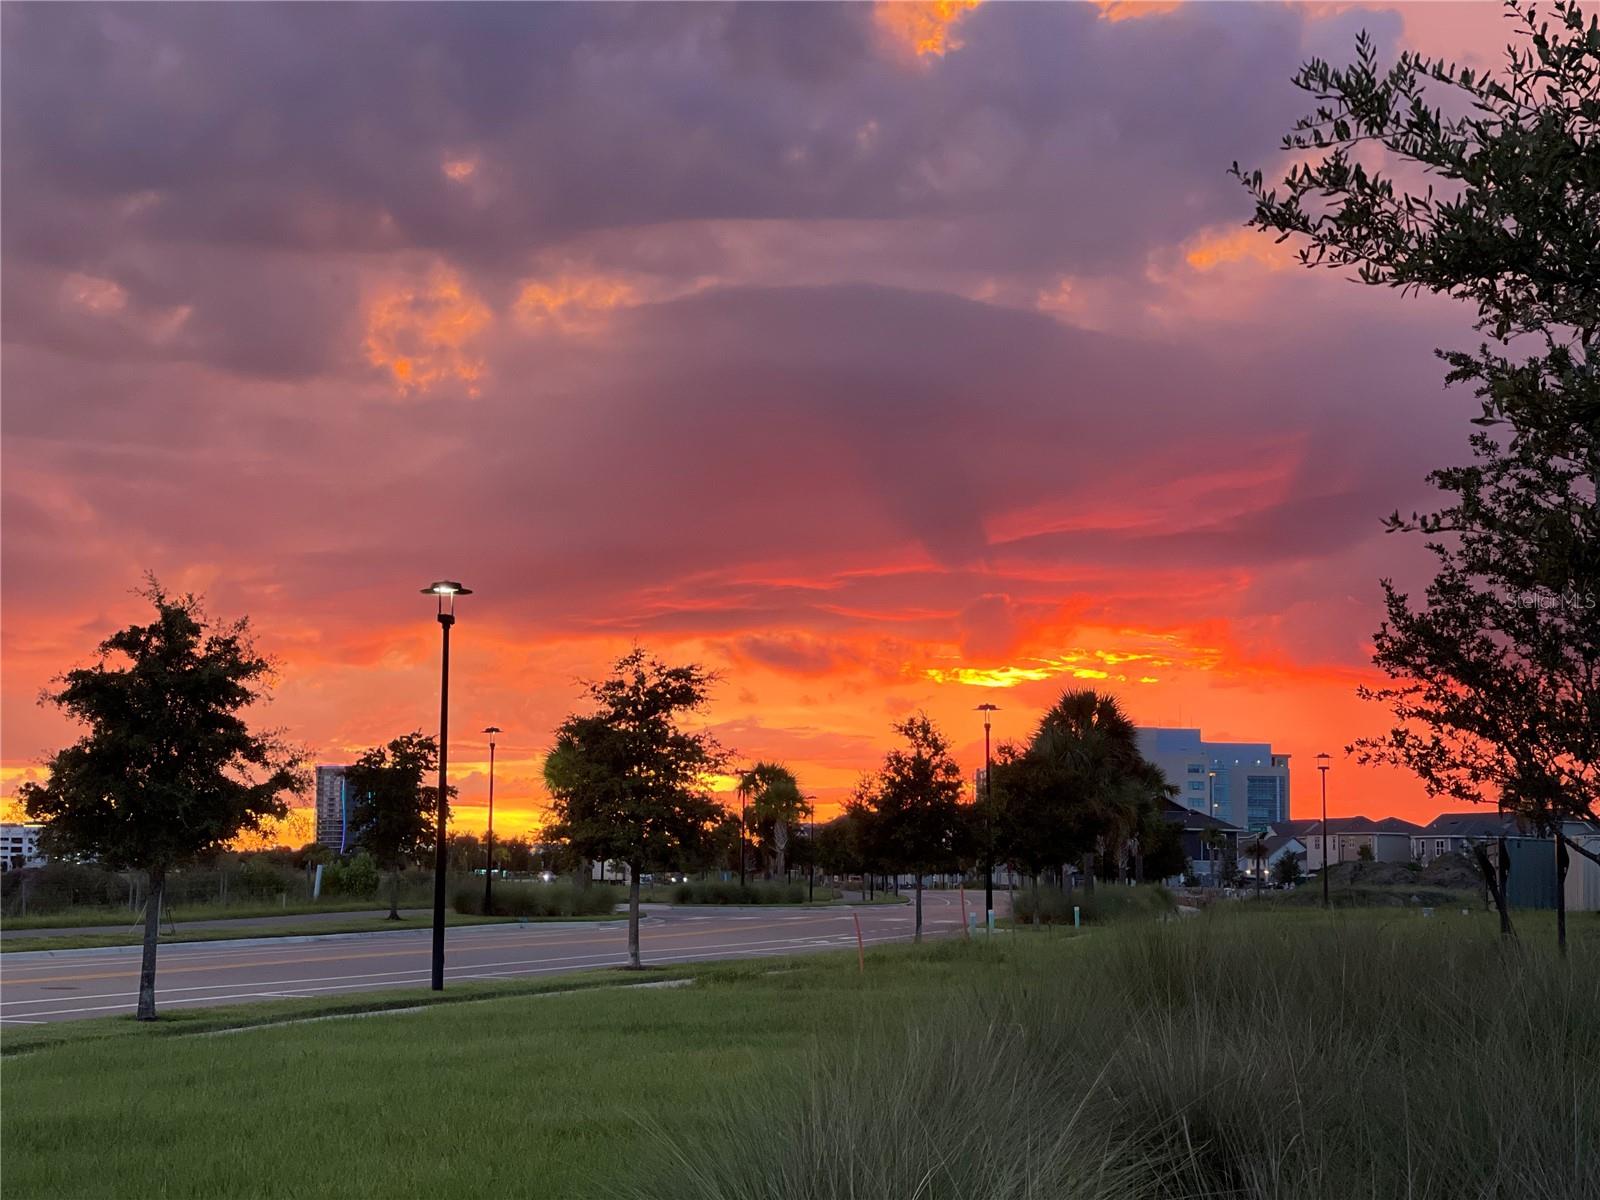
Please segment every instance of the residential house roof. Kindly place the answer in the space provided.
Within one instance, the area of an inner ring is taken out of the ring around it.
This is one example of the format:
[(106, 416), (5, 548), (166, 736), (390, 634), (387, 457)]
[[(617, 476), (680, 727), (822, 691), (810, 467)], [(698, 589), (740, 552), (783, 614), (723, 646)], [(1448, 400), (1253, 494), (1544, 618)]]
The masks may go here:
[[(1365, 834), (1395, 834), (1409, 836), (1424, 833), (1423, 827), (1400, 818), (1386, 817), (1375, 820), (1365, 816), (1331, 817), (1327, 820), (1327, 833), (1332, 834), (1360, 835)], [(1274, 834), (1299, 837), (1321, 833), (1323, 823), (1319, 818), (1275, 822), (1270, 828)]]
[[(1427, 836), (1477, 838), (1497, 837), (1502, 835), (1516, 837), (1542, 837), (1527, 819), (1515, 813), (1507, 813), (1494, 810), (1479, 810), (1466, 812), (1442, 813), (1435, 817), (1421, 832)], [(1564, 822), (1564, 829), (1570, 837), (1588, 828), (1587, 823), (1579, 821)]]
[(1176, 824), (1181, 822), (1184, 832), (1218, 830), (1227, 833), (1242, 834), (1246, 831), (1229, 823), (1191, 809), (1168, 799), (1163, 807), (1163, 817), (1170, 822)]

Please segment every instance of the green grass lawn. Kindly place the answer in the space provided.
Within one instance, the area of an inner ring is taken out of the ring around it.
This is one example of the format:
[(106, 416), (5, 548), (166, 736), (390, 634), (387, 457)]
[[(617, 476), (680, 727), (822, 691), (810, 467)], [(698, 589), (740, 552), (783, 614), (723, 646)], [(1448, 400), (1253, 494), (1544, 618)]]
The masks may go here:
[[(652, 1176), (663, 1154), (658, 1130), (685, 1137), (720, 1118), (707, 1096), (766, 1089), (776, 1066), (801, 1060), (821, 1037), (870, 1004), (910, 1005), (920, 993), (945, 989), (972, 966), (963, 946), (874, 952), (863, 982), (852, 955), (588, 977), (621, 984), (694, 975), (690, 988), (536, 993), (527, 985), (496, 985), (519, 993), (506, 998), (444, 1005), (430, 1010), (200, 1036), (218, 1023), (216, 1014), (189, 1013), (165, 1028), (142, 1028), (125, 1019), (99, 1021), (83, 1031), (7, 1030), (9, 1044), (66, 1035), (71, 1041), (7, 1057), (1, 1122), (8, 1196), (135, 1199), (143, 1197), (409, 1197), (423, 1195), (610, 1195)], [(235, 1016), (276, 1018), (325, 1009), (285, 1002), (259, 1014), (237, 1008)], [(385, 994), (387, 1003), (415, 1002), (417, 995)], [(573, 983), (546, 980), (541, 991)]]
[[(149, 1028), (123, 1019), (6, 1033), (5, 1102), (0, 1111), (8, 1195), (46, 1198), (531, 1196), (940, 1198), (1277, 1198), (1532, 1196), (1584, 1200), (1600, 1195), (1600, 1103), (1600, 918), (1575, 916), (1570, 960), (1554, 960), (1547, 916), (1522, 915), (1520, 945), (1503, 948), (1482, 914), (1253, 912), (1243, 905), (1210, 916), (1071, 931), (1036, 930), (873, 950), (860, 977), (853, 953), (452, 989), (434, 1009), (199, 1036), (236, 1020), (281, 1020), (371, 1001), (370, 997), (187, 1013)], [(593, 985), (684, 977), (691, 986), (647, 991)], [(379, 1002), (405, 1006), (428, 993), (384, 993)]]

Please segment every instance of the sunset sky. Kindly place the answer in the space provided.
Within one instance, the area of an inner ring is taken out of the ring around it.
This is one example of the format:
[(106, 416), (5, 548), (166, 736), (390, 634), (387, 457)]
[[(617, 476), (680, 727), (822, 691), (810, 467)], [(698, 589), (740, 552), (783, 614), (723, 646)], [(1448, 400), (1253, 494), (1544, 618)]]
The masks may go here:
[(1294, 757), (1294, 814), (1315, 805), (1314, 753), (1335, 752), (1329, 810), (1426, 819), (1441, 809), (1407, 776), (1357, 767), (1340, 748), (1385, 726), (1386, 712), (1356, 699), (1380, 615), (1379, 577), (1420, 580), (1420, 547), (1381, 530), (1384, 515), (1428, 504), (1427, 470), (1465, 458), (1471, 394), (1444, 391), (1432, 346), (1473, 344), (1468, 311), (1303, 270), (1284, 247), (1242, 228), (1251, 204), (1227, 166), (1288, 167), (1278, 141), (1308, 105), (1287, 80), (1308, 55), (1346, 61), (1363, 26), (1386, 59), (1408, 46), (1487, 66), (1510, 34), (1496, 4), (946, 4), (5, 6), (3, 13), (3, 773), (8, 797), (73, 730), (36, 699), (53, 674), (88, 660), (97, 640), (146, 611), (133, 592), (146, 569), (225, 616), (249, 613), (282, 678), (260, 717), (329, 762), (438, 720), (438, 627), (420, 587), (441, 576), (466, 582), (453, 644), (451, 760), (463, 827), (482, 827), (487, 752), (476, 730), (501, 725), (496, 827), (527, 828), (538, 819), (542, 751), (589, 679), (634, 643), (723, 672), (707, 722), (744, 759), (784, 760), (828, 812), (887, 748), (891, 721), (923, 707), (947, 730), (969, 769), (983, 759), (978, 702), (997, 702), (996, 738), (1021, 738), (1064, 687), (1114, 690), (1139, 723), (1199, 725), (1214, 740), (1267, 740)]

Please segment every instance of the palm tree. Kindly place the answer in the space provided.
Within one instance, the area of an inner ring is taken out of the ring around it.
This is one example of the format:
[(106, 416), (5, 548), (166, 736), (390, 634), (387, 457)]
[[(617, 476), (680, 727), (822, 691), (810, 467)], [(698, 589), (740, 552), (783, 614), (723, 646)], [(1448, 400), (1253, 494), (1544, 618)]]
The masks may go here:
[(1139, 753), (1136, 728), (1115, 696), (1088, 689), (1066, 691), (1044, 715), (1028, 751), (1044, 763), (1055, 786), (1067, 793), (1061, 797), (1069, 806), (1087, 886), (1092, 891), (1097, 847), (1121, 846), (1137, 831), (1140, 809), (1150, 796), (1149, 766)]
[(776, 877), (785, 874), (785, 855), (790, 831), (795, 828), (805, 812), (806, 802), (793, 773), (781, 764), (759, 762), (740, 776), (738, 790), (750, 798), (746, 820), (749, 831), (756, 835), (757, 843), (770, 846)]

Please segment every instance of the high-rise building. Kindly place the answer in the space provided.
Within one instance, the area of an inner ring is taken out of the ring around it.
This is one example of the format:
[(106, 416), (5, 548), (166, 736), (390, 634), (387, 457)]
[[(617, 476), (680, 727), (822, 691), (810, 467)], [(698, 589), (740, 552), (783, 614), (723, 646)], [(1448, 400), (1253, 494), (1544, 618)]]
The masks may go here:
[(316, 767), (315, 810), (316, 817), (315, 841), (339, 853), (343, 853), (351, 847), (347, 843), (350, 832), (348, 825), (352, 798), (348, 793), (346, 774), (349, 768), (343, 765), (320, 764)]
[(1168, 728), (1139, 728), (1138, 735), (1141, 755), (1163, 771), (1169, 784), (1178, 788), (1177, 803), (1247, 830), (1261, 831), (1276, 823), (1290, 819), (1290, 772), (1288, 755), (1274, 753), (1269, 743), (1224, 743), (1203, 741), (1200, 729)]

